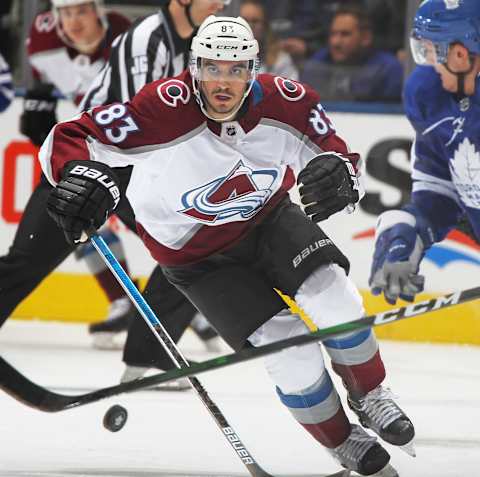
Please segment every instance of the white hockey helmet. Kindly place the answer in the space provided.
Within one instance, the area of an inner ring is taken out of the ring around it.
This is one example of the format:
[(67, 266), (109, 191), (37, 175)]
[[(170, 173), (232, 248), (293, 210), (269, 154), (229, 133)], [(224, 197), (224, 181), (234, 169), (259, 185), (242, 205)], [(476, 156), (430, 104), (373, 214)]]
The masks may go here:
[(238, 62), (245, 61), (249, 72), (249, 83), (244, 94), (243, 98), (238, 107), (225, 121), (231, 118), (237, 113), (250, 91), (258, 69), (258, 61), (259, 46), (248, 23), (242, 17), (217, 17), (210, 14), (200, 26), (196, 35), (192, 40), (190, 63), (190, 72), (192, 77), (195, 96), (204, 114), (212, 119), (206, 112), (199, 85), (202, 80), (202, 59)]

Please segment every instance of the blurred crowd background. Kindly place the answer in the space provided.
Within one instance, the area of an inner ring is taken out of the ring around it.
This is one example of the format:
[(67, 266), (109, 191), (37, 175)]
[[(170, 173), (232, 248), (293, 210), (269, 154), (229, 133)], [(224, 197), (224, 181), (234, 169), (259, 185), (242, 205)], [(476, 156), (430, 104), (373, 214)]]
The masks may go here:
[[(350, 101), (400, 103), (403, 81), (413, 67), (408, 48), (409, 24), (419, 0), (232, 0), (223, 13), (230, 15), (241, 15), (248, 21), (261, 45), (261, 70), (305, 82), (316, 88), (324, 101)], [(48, 0), (1, 0), (0, 5), (0, 51), (12, 66), (16, 88), (28, 88), (32, 80), (24, 45), (31, 24), (36, 14), (51, 7)], [(155, 11), (169, 0), (105, 0), (107, 10), (114, 10), (124, 14), (132, 20)]]

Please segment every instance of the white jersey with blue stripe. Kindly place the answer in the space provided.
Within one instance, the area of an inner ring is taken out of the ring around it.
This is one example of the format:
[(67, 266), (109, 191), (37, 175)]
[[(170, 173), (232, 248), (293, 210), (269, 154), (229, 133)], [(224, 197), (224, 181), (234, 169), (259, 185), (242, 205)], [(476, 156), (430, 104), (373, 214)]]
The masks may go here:
[(432, 67), (424, 66), (416, 68), (406, 82), (404, 100), (406, 113), (416, 132), (415, 142), (412, 151), (412, 205), (414, 213), (419, 213), (430, 221), (435, 231), (435, 241), (442, 240), (451, 228), (455, 226), (462, 216), (466, 217), (471, 224), (477, 237), (480, 237), (480, 79), (477, 78), (476, 93), (472, 96), (462, 98), (443, 89), (440, 77)]

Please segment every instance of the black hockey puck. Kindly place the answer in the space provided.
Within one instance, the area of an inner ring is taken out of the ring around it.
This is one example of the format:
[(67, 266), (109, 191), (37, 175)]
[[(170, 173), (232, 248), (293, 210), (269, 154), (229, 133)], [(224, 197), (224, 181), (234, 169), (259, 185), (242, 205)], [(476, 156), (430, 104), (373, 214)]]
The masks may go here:
[(104, 417), (103, 422), (104, 427), (111, 432), (117, 432), (123, 428), (126, 422), (128, 417), (128, 413), (126, 409), (119, 405), (114, 405), (109, 408)]

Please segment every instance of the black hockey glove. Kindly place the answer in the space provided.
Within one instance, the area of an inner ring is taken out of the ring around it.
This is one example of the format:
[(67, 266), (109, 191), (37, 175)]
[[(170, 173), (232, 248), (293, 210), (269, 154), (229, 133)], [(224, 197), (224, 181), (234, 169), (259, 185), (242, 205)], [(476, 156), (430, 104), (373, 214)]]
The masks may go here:
[(34, 89), (28, 90), (24, 99), (23, 108), (23, 112), (20, 117), (20, 121), (19, 128), (21, 133), (26, 136), (37, 146), (41, 146), (52, 128), (57, 123), (56, 110), (57, 100), (52, 94), (52, 87), (48, 85), (42, 85)]
[(51, 192), (48, 199), (47, 206), (48, 213), (63, 230), (67, 241), (72, 244), (87, 240), (83, 233), (93, 225), (97, 229), (104, 223), (109, 213), (114, 210), (120, 200), (119, 181), (111, 168), (104, 164), (94, 161), (71, 161), (66, 164), (62, 174), (63, 178)]
[(297, 184), (303, 184), (299, 189), (302, 204), (306, 206), (305, 212), (315, 223), (326, 219), (335, 213), (343, 209), (350, 204), (354, 204), (359, 201), (358, 182), (352, 163), (347, 158), (338, 153), (332, 152), (325, 152), (313, 158), (299, 174), (297, 180)]

